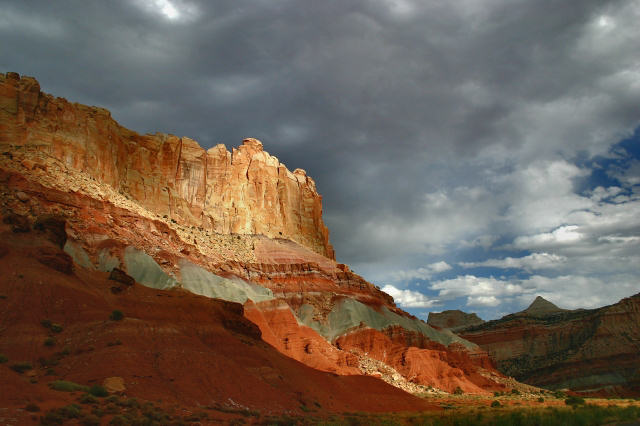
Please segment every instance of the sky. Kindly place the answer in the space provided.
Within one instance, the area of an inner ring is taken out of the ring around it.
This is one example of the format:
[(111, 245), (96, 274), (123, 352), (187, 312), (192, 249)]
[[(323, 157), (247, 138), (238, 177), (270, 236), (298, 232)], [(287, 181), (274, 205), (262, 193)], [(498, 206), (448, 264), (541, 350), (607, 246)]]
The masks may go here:
[(429, 311), (459, 309), (491, 319), (526, 308), (538, 294), (563, 308), (594, 308), (640, 292), (640, 5), (639, 1), (481, 0), (330, 0), (319, 2), (279, 0), (192, 1), (188, 0), (38, 1), (0, 1), (0, 69), (37, 77), (44, 91), (77, 102), (108, 108), (119, 123), (141, 133), (165, 132), (196, 139), (205, 149), (219, 143), (237, 147), (246, 136), (261, 139), (266, 150), (292, 169), (303, 168), (316, 180), (337, 259), (392, 295), (398, 305), (425, 320)]

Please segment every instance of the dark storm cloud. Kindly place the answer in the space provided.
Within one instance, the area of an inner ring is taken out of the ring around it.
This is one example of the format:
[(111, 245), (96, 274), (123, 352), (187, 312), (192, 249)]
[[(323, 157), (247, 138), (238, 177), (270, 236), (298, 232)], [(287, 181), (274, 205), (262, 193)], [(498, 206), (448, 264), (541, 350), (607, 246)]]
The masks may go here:
[[(75, 101), (108, 107), (120, 123), (140, 132), (162, 131), (192, 137), (206, 147), (222, 142), (231, 147), (248, 135), (262, 139), (267, 150), (291, 168), (303, 167), (315, 178), (324, 197), (325, 214), (340, 260), (366, 265), (398, 254), (446, 252), (455, 243), (449, 238), (490, 241), (502, 215), (518, 194), (505, 187), (504, 178), (536, 161), (572, 161), (575, 157), (602, 154), (639, 124), (637, 109), (640, 93), (637, 59), (640, 55), (637, 3), (630, 1), (453, 1), (370, 0), (308, 2), (296, 1), (218, 1), (125, 0), (109, 2), (0, 2), (0, 68), (38, 77), (44, 90)], [(458, 218), (456, 223), (444, 223), (442, 215)], [(520, 227), (523, 234), (547, 231)], [(493, 199), (499, 189), (507, 195)]]

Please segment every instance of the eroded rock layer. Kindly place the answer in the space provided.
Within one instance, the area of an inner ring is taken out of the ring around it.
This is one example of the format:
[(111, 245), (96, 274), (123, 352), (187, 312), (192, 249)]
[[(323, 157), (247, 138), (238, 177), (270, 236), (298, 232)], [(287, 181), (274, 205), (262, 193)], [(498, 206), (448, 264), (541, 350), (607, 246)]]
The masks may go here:
[(597, 309), (569, 311), (561, 309), (539, 297), (527, 310), (458, 331), (461, 336), (476, 343), (488, 352), (496, 360), (498, 369), (504, 373), (526, 383), (555, 389), (568, 388), (589, 393), (607, 392), (616, 393), (640, 393), (640, 293), (614, 304)]
[(314, 182), (302, 169), (290, 171), (275, 157), (264, 151), (260, 141), (250, 138), (244, 140), (241, 146), (229, 152), (222, 144), (205, 151), (192, 139), (163, 134), (141, 135), (120, 126), (105, 109), (77, 104), (41, 92), (39, 84), (35, 79), (8, 72), (0, 75), (0, 148), (6, 151), (19, 147), (43, 153), (57, 159), (69, 168), (78, 170), (128, 196), (152, 212), (186, 225), (193, 225), (222, 234), (256, 234), (293, 240), (329, 258), (335, 257), (328, 239), (328, 231), (322, 220), (322, 203)]

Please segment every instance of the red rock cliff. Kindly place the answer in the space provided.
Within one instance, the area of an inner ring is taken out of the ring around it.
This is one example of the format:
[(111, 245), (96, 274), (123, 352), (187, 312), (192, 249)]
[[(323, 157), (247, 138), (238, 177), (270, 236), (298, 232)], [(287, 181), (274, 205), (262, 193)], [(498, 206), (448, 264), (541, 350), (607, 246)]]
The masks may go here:
[(222, 144), (205, 151), (192, 139), (163, 134), (141, 135), (120, 126), (105, 109), (76, 104), (41, 92), (39, 84), (35, 79), (8, 72), (0, 75), (0, 145), (24, 147), (56, 158), (71, 168), (79, 170), (127, 195), (154, 213), (171, 218), (182, 224), (198, 226), (222, 234), (260, 234), (273, 238), (288, 238), (332, 259), (335, 253), (328, 239), (328, 231), (322, 220), (322, 198), (317, 192), (314, 181), (301, 168), (291, 172), (275, 157), (264, 151), (261, 142), (254, 138), (245, 139), (242, 145), (229, 152)]

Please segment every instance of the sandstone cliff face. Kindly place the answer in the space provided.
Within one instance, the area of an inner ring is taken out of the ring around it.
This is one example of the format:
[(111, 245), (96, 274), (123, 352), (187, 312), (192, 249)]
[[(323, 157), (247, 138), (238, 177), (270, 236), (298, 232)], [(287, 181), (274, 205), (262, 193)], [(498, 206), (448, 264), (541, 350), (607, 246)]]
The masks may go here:
[(125, 194), (149, 210), (185, 225), (193, 225), (222, 234), (261, 234), (269, 237), (291, 239), (329, 258), (334, 258), (334, 252), (328, 240), (328, 231), (322, 220), (322, 203), (314, 182), (301, 168), (291, 172), (275, 158), (263, 150), (262, 143), (255, 139), (245, 139), (240, 147), (228, 151), (222, 144), (205, 151), (194, 140), (163, 134), (139, 135), (118, 125), (105, 109), (69, 103), (64, 99), (42, 93), (37, 80), (14, 73), (0, 74), (0, 146), (4, 151), (20, 147), (58, 159), (68, 167), (81, 171)]
[(550, 388), (567, 388), (589, 392), (607, 391), (614, 392), (640, 391), (640, 293), (612, 305), (597, 309), (566, 311), (539, 300), (533, 308), (545, 306), (549, 309), (530, 309), (459, 331), (461, 336), (478, 344), (494, 358), (500, 371), (524, 382)]

